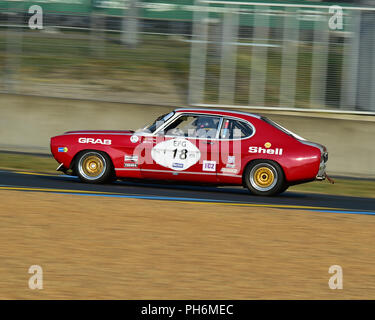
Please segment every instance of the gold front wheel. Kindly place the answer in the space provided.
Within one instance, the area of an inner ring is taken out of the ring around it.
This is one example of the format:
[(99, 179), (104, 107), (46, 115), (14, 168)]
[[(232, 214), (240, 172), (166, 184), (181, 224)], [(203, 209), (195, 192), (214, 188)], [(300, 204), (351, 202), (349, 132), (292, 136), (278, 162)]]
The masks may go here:
[(85, 175), (89, 177), (93, 177), (95, 178), (102, 174), (104, 169), (104, 163), (101, 158), (95, 155), (91, 155), (84, 159), (82, 163), (82, 170)]
[(110, 161), (106, 155), (99, 152), (93, 151), (88, 151), (81, 155), (76, 165), (76, 168), (79, 178), (85, 182), (94, 183), (98, 183), (103, 182), (109, 178), (111, 172), (110, 167)]

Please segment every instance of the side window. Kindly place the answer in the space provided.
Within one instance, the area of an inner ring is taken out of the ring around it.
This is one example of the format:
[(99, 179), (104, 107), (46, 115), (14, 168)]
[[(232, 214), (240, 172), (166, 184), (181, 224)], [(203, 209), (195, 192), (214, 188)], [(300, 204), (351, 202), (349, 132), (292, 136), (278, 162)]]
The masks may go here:
[(225, 119), (223, 123), (222, 129), (220, 134), (220, 138), (223, 139), (232, 139), (245, 138), (251, 136), (253, 133), (253, 129), (246, 123), (242, 121), (235, 120), (229, 119)]
[(167, 126), (164, 130), (165, 135), (179, 136), (195, 138), (215, 138), (217, 133), (218, 127), (220, 122), (220, 118), (211, 116), (195, 115), (184, 115), (177, 118), (174, 122)]
[(162, 115), (155, 120), (155, 122), (150, 125), (145, 127), (142, 131), (145, 130), (152, 133), (156, 130), (162, 125), (169, 119), (173, 116), (175, 112), (174, 111), (167, 114)]

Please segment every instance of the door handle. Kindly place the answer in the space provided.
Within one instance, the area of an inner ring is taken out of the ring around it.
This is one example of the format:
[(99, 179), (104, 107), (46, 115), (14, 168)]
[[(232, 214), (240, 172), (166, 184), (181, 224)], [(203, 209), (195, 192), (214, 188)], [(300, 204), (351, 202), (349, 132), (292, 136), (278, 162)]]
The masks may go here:
[(216, 143), (217, 142), (211, 141), (202, 141), (202, 143), (208, 144), (212, 145)]

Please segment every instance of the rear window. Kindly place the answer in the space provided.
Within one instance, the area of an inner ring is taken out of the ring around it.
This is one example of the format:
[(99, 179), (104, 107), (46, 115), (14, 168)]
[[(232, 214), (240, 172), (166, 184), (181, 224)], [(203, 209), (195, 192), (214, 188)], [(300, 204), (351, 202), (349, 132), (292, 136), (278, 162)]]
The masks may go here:
[(220, 138), (223, 139), (245, 138), (251, 136), (253, 133), (253, 129), (246, 123), (241, 121), (230, 119), (224, 119), (221, 132), (220, 134)]
[(261, 119), (270, 125), (281, 131), (290, 136), (296, 139), (301, 140), (307, 140), (302, 137), (283, 127), (272, 120), (268, 118), (264, 117), (261, 117)]

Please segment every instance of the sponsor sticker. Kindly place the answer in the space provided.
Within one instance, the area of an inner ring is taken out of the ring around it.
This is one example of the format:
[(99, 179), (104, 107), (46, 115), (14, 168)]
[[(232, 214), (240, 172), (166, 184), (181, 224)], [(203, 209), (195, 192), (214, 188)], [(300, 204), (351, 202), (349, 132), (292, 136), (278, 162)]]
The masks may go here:
[(139, 141), (139, 137), (137, 135), (133, 135), (132, 137), (131, 135), (130, 141), (133, 143), (137, 143)]
[(66, 147), (59, 147), (58, 150), (58, 152), (64, 153), (68, 152), (68, 148)]
[(227, 163), (230, 164), (235, 164), (235, 156), (228, 156), (228, 160)]
[(273, 145), (269, 142), (266, 142), (264, 145), (264, 147), (268, 149), (269, 148)]
[(173, 163), (172, 166), (172, 168), (178, 168), (179, 169), (184, 167), (184, 164), (182, 163)]
[(138, 166), (138, 164), (136, 163), (124, 163), (124, 167), (127, 168), (137, 168)]
[(112, 143), (113, 142), (109, 139), (102, 139), (86, 138), (82, 137), (78, 139), (78, 142), (82, 144), (94, 144), (111, 145)]
[(125, 155), (124, 160), (126, 162), (138, 162), (138, 156), (132, 155)]
[(203, 163), (203, 171), (209, 171), (216, 172), (216, 161), (210, 161), (204, 160)]
[(277, 155), (281, 156), (283, 153), (283, 149), (281, 148), (274, 148), (276, 149), (270, 148), (265, 148), (254, 146), (250, 146), (248, 151), (249, 153), (266, 154)]
[(224, 173), (232, 174), (236, 174), (238, 173), (238, 169), (232, 168), (223, 168), (220, 170)]
[(229, 168), (235, 168), (235, 156), (228, 156), (227, 164), (226, 167)]

